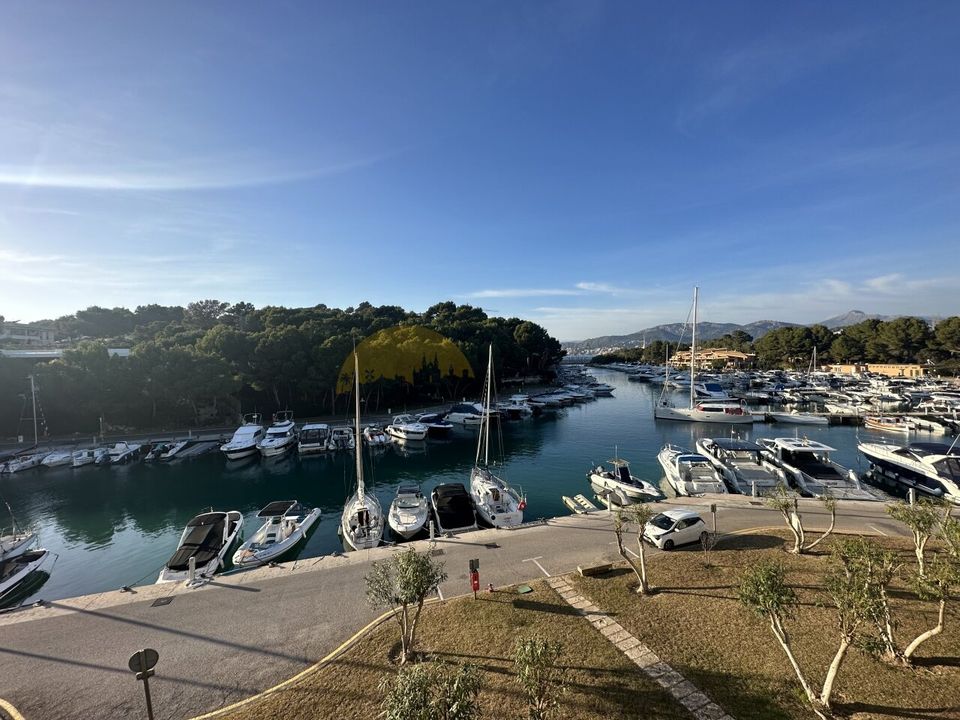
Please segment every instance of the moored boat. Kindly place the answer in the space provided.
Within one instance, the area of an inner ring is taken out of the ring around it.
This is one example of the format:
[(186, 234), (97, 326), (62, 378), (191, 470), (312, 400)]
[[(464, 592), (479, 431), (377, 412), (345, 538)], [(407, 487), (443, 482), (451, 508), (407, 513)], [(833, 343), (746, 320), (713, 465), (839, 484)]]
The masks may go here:
[(321, 508), (309, 508), (294, 500), (271, 502), (257, 513), (257, 517), (264, 519), (264, 523), (252, 536), (237, 549), (232, 558), (234, 566), (242, 568), (254, 567), (278, 560), (284, 555), (292, 551), (304, 540), (311, 527), (321, 519)]
[(292, 411), (281, 411), (274, 414), (273, 421), (263, 437), (257, 444), (257, 448), (263, 457), (274, 457), (282, 455), (293, 449), (296, 445), (298, 439)]
[(911, 488), (935, 497), (942, 497), (955, 504), (960, 504), (960, 449), (940, 443), (921, 443), (915, 442), (904, 445), (892, 445), (884, 443), (860, 443), (857, 448), (870, 462), (875, 470), (881, 473), (885, 479), (907, 489)]
[(462, 483), (449, 483), (436, 486), (431, 493), (431, 503), (437, 522), (438, 530), (442, 533), (449, 533), (469, 530), (477, 528), (474, 506), (468, 493)]
[(370, 447), (382, 447), (390, 444), (390, 440), (382, 428), (376, 425), (369, 425), (363, 429), (363, 439)]
[(899, 416), (866, 416), (864, 419), (864, 425), (871, 429), (887, 432), (893, 432), (907, 434), (914, 430), (912, 423), (906, 418)]
[(658, 460), (664, 471), (666, 479), (678, 496), (692, 496), (708, 494), (726, 494), (728, 490), (717, 470), (706, 456), (668, 444), (663, 447), (658, 455)]
[(16, 591), (17, 587), (22, 583), (35, 571), (40, 569), (49, 556), (49, 552), (45, 549), (27, 550), (27, 551), (7, 558), (0, 561), (0, 600)]
[(429, 518), (429, 504), (417, 485), (401, 485), (398, 489), (395, 497), (391, 504), (388, 515), (388, 522), (392, 532), (403, 539), (408, 539), (422, 531)]
[(260, 413), (251, 413), (243, 416), (241, 425), (234, 433), (231, 439), (219, 448), (228, 460), (238, 460), (257, 454), (258, 450), (258, 444), (264, 436), (265, 430), (262, 424), (262, 419)]
[(425, 439), (428, 431), (427, 425), (416, 421), (410, 414), (404, 414), (394, 417), (393, 422), (385, 427), (385, 432), (392, 437), (401, 440), (410, 440), (417, 441)]
[(192, 557), (195, 562), (196, 579), (208, 579), (223, 568), (227, 554), (239, 536), (243, 525), (243, 515), (238, 511), (212, 511), (198, 515), (189, 521), (182, 534), (176, 551), (166, 563), (158, 578), (157, 583), (184, 581), (190, 580), (190, 561)]
[(765, 458), (784, 471), (790, 485), (804, 495), (821, 497), (827, 495), (839, 499), (862, 500), (876, 500), (881, 499), (877, 494), (861, 484), (859, 476), (853, 471), (832, 460), (829, 454), (836, 449), (819, 442), (805, 438), (780, 438), (757, 440), (765, 449)]
[(306, 423), (300, 428), (298, 443), (298, 454), (303, 455), (315, 454), (329, 451), (330, 433), (329, 425), (322, 423)]
[(606, 471), (601, 465), (591, 469), (587, 474), (591, 487), (598, 497), (604, 498), (611, 494), (617, 506), (663, 499), (664, 496), (656, 486), (631, 474), (628, 460), (617, 457), (607, 462), (612, 468)]

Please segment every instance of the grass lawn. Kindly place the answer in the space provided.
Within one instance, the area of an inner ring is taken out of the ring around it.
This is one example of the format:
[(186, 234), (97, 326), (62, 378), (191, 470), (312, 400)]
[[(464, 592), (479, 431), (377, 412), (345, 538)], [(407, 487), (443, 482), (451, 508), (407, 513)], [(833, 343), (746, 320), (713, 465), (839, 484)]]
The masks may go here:
[[(525, 704), (513, 679), (512, 650), (517, 637), (536, 634), (564, 643), (561, 664), (567, 668), (563, 716), (570, 720), (593, 718), (640, 718), (652, 720), (691, 717), (683, 707), (676, 703), (555, 594), (544, 582), (531, 583), (534, 592), (521, 596), (508, 591), (480, 595), (480, 599), (462, 598), (426, 607), (418, 635), (418, 649), (446, 661), (472, 663), (483, 671), (482, 706), (486, 718), (526, 718)], [(238, 720), (260, 720), (277, 717), (286, 720), (316, 720), (326, 718), (374, 718), (379, 715), (382, 699), (378, 687), (380, 680), (396, 670), (387, 655), (399, 645), (399, 632), (396, 623), (390, 619), (335, 661), (283, 689), (223, 716)]]
[[(732, 537), (721, 542), (706, 559), (698, 544), (648, 559), (648, 577), (658, 593), (642, 599), (631, 592), (636, 580), (630, 570), (617, 570), (601, 578), (574, 578), (573, 585), (740, 720), (771, 720), (813, 717), (785, 656), (765, 622), (747, 612), (737, 600), (737, 588), (743, 569), (765, 554), (781, 558), (789, 569), (788, 580), (797, 589), (802, 605), (797, 617), (788, 623), (798, 659), (813, 684), (819, 686), (839, 641), (834, 628), (835, 612), (819, 605), (822, 576), (829, 564), (829, 542), (825, 553), (797, 558), (785, 552), (785, 535), (771, 534)], [(946, 719), (960, 716), (960, 602), (948, 603), (945, 632), (918, 649), (918, 669), (892, 668), (852, 649), (840, 672), (833, 696), (836, 712), (857, 719), (877, 718)], [(936, 624), (936, 604), (918, 602), (904, 583), (896, 584), (892, 606), (902, 625), (896, 635), (902, 644)], [(904, 551), (905, 571), (916, 568), (911, 544), (885, 539), (886, 544)]]

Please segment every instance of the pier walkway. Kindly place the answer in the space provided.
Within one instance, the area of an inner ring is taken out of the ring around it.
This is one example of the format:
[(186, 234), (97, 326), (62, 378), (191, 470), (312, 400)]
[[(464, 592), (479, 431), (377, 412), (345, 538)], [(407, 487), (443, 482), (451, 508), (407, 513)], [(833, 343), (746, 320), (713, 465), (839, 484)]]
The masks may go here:
[[(390, 556), (394, 548), (384, 547), (373, 550), (315, 558), (223, 576), (199, 589), (187, 589), (178, 584), (152, 585), (53, 602), (0, 615), (0, 696), (12, 702), (28, 720), (144, 717), (143, 690), (126, 667), (129, 654), (146, 646), (158, 649), (160, 660), (150, 686), (157, 718), (180, 720), (234, 702), (262, 690), (311, 665), (380, 613), (367, 606), (363, 581), (372, 561)], [(479, 558), (481, 585), (502, 586), (575, 571), (577, 566), (618, 561), (609, 513), (599, 512), (558, 518), (510, 530), (482, 530), (436, 541), (449, 576), (439, 593), (445, 598), (468, 593), (468, 560)], [(661, 505), (699, 507), (710, 525), (709, 503), (717, 503), (719, 533), (782, 525), (780, 514), (747, 497), (717, 499), (672, 499)], [(908, 536), (885, 515), (883, 503), (843, 502), (839, 510), (837, 531)], [(826, 527), (827, 521), (820, 503), (801, 500), (801, 512), (808, 527)], [(412, 544), (420, 550), (429, 549), (428, 540)]]

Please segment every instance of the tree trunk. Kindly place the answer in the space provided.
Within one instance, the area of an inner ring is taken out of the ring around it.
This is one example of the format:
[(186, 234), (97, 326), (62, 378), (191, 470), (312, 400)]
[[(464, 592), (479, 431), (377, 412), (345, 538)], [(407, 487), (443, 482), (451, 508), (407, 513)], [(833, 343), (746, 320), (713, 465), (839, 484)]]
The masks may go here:
[(618, 552), (623, 559), (628, 563), (638, 579), (638, 586), (637, 593), (642, 595), (646, 593), (646, 584), (644, 574), (642, 574), (634, 559), (628, 555), (623, 544), (622, 535), (622, 531), (617, 531), (616, 536)]
[(806, 679), (792, 651), (789, 638), (781, 621), (776, 615), (770, 615), (770, 621), (772, 632), (780, 643), (801, 685), (803, 690), (809, 701), (815, 714), (822, 720), (830, 720), (819, 708), (820, 700), (813, 691)]
[(918, 563), (918, 573), (921, 578), (925, 577), (925, 559), (924, 554), (928, 536), (922, 536), (915, 532), (915, 551)]
[(905, 649), (903, 655), (908, 662), (912, 662), (912, 657), (917, 648), (924, 642), (933, 637), (942, 633), (944, 625), (944, 616), (946, 601), (946, 597), (941, 597), (939, 604), (938, 618), (938, 622), (935, 627), (923, 633), (913, 640)]
[(802, 543), (802, 539), (793, 520), (793, 516), (791, 512), (781, 510), (781, 513), (787, 525), (794, 537), (794, 546), (791, 552), (798, 555), (801, 553)]
[(642, 594), (648, 594), (650, 590), (647, 580), (645, 560), (645, 550), (643, 545), (642, 528), (640, 528), (640, 533), (637, 538), (638, 546), (638, 550), (641, 580), (641, 586)]
[(408, 651), (411, 652), (414, 645), (418, 621), (422, 611), (424, 599), (422, 597), (418, 603), (417, 609), (412, 622), (409, 633), (409, 638)]
[(836, 514), (836, 510), (834, 507), (831, 511), (831, 517), (830, 524), (826, 531), (810, 544), (806, 546), (805, 550), (809, 551), (815, 547), (833, 532), (835, 526)]
[(839, 647), (829, 667), (822, 689), (820, 697), (820, 702), (825, 708), (830, 709), (830, 699), (837, 674), (850, 646), (851, 638), (845, 636), (841, 638)]

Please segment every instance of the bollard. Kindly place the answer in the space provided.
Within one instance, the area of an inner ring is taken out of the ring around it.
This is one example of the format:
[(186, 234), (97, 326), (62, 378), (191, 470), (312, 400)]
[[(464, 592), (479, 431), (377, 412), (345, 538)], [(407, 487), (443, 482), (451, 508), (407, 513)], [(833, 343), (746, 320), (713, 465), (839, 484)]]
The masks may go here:
[(429, 522), (429, 537), (432, 542), (435, 538), (435, 524), (432, 518)]
[(910, 506), (915, 505), (916, 501), (916, 492), (915, 488), (908, 488), (908, 499)]
[(752, 491), (752, 496), (755, 497), (757, 496), (756, 489), (756, 481), (752, 479), (751, 483)]
[(196, 560), (195, 556), (191, 556), (188, 561), (188, 570), (189, 574), (188, 579), (188, 585), (193, 585), (196, 581)]

